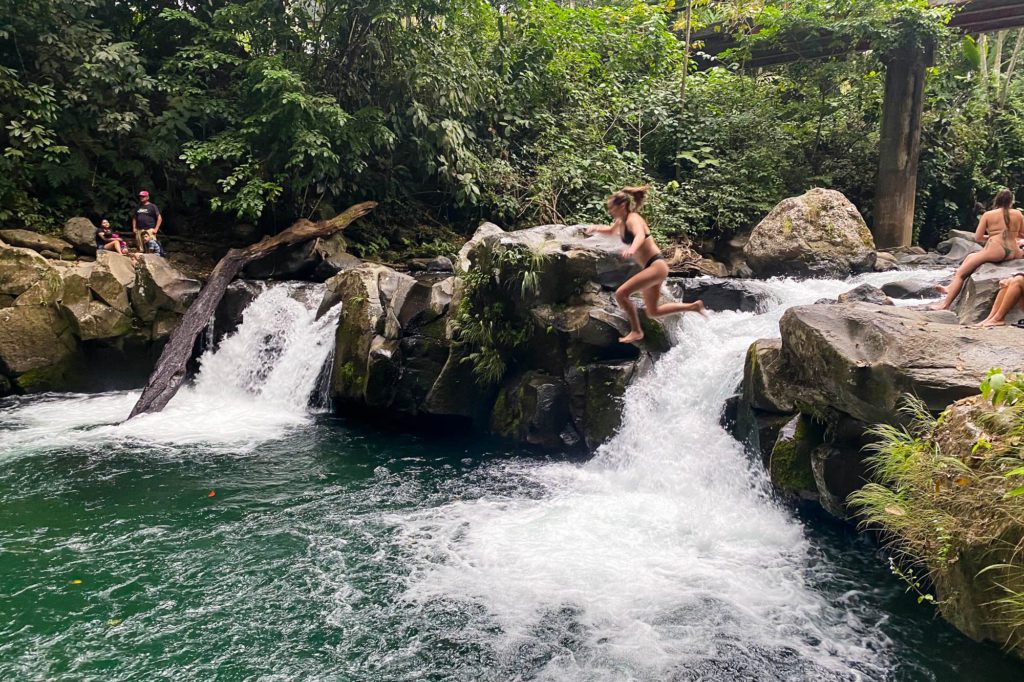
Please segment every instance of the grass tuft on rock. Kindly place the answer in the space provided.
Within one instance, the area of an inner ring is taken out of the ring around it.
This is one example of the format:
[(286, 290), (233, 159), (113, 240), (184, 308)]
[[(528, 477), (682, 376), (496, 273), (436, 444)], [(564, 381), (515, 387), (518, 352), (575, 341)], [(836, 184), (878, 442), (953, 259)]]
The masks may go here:
[(908, 421), (905, 427), (882, 425), (872, 430), (878, 441), (868, 459), (874, 481), (851, 495), (848, 501), (865, 526), (880, 529), (893, 555), (893, 570), (927, 601), (935, 601), (945, 617), (973, 637), (997, 640), (1024, 657), (1024, 447), (1024, 375), (1009, 377), (994, 369), (982, 385), (982, 394), (956, 402), (935, 419), (917, 399), (908, 399), (903, 409)]

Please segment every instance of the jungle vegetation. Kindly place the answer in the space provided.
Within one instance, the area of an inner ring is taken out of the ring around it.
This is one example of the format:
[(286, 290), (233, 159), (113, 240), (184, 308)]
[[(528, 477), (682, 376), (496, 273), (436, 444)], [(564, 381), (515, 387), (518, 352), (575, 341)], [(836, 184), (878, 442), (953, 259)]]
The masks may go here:
[[(947, 14), (920, 0), (672, 0), (661, 2), (560, 0), (0, 0), (0, 224), (49, 231), (74, 214), (124, 220), (140, 187), (148, 188), (169, 219), (170, 233), (223, 236), (242, 223), (271, 234), (300, 217), (329, 217), (357, 200), (382, 202), (369, 226), (353, 236), (364, 254), (393, 248), (399, 240), (437, 251), (487, 218), (507, 227), (602, 219), (605, 194), (625, 184), (650, 183), (654, 189), (648, 217), (661, 236), (725, 236), (756, 223), (778, 200), (816, 185), (839, 189), (860, 207), (870, 224), (886, 53), (906, 40), (934, 40), (938, 46), (928, 82), (916, 230), (923, 244), (934, 244), (948, 228), (971, 228), (976, 202), (987, 202), (1001, 184), (1017, 189), (1024, 178), (1024, 89), (1018, 76), (1022, 34), (1016, 30), (966, 37), (946, 29)], [(825, 26), (838, 44), (868, 43), (866, 52), (763, 69), (745, 68), (744, 55), (758, 46)], [(752, 23), (764, 29), (713, 63), (694, 37), (708, 27), (743, 34)]]

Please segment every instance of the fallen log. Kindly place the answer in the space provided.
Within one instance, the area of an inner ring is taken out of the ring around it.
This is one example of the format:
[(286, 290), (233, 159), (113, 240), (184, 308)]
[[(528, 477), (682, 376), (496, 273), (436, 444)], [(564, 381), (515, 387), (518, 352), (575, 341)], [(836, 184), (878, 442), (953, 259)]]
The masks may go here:
[(147, 382), (145, 389), (129, 415), (129, 419), (141, 414), (160, 411), (169, 403), (184, 381), (187, 363), (192, 353), (197, 336), (207, 325), (214, 314), (227, 287), (244, 265), (266, 256), (280, 248), (297, 244), (316, 238), (325, 238), (343, 229), (376, 207), (376, 202), (364, 202), (351, 207), (331, 220), (314, 223), (303, 218), (285, 230), (242, 249), (231, 249), (217, 264), (206, 283), (173, 332)]

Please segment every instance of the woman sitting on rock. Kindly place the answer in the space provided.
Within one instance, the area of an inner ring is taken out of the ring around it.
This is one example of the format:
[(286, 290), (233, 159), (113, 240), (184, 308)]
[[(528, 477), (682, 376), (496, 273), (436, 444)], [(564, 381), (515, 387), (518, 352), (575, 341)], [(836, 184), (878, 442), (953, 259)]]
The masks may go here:
[(989, 316), (976, 326), (982, 327), (1005, 326), (1005, 317), (1018, 305), (1024, 302), (1024, 272), (1020, 272), (1000, 281), (1000, 288)]
[(1004, 188), (997, 194), (993, 203), (993, 209), (984, 213), (981, 217), (974, 238), (985, 247), (981, 251), (968, 255), (956, 272), (948, 287), (939, 287), (939, 291), (946, 294), (945, 300), (931, 308), (938, 310), (947, 310), (960, 292), (965, 279), (986, 262), (997, 263), (1022, 257), (1018, 241), (1018, 237), (1024, 228), (1024, 216), (1018, 209), (1011, 210), (1014, 203), (1014, 195), (1010, 190)]
[(114, 252), (123, 255), (128, 255), (127, 246), (125, 241), (121, 239), (117, 233), (113, 233), (110, 229), (110, 222), (105, 219), (101, 221), (100, 228), (97, 229), (95, 237), (97, 251), (106, 250)]
[(705, 315), (703, 302), (659, 304), (661, 288), (669, 273), (668, 265), (651, 234), (646, 221), (638, 212), (644, 203), (648, 187), (628, 187), (611, 195), (607, 201), (608, 212), (614, 220), (612, 226), (592, 226), (587, 228), (587, 233), (617, 234), (626, 246), (621, 253), (624, 258), (633, 258), (642, 268), (640, 272), (629, 279), (616, 290), (615, 298), (628, 317), (631, 329), (630, 333), (618, 340), (623, 343), (636, 343), (644, 338), (637, 310), (630, 300), (632, 293), (642, 292), (645, 304), (645, 312), (650, 317), (659, 317), (676, 313), (695, 312)]

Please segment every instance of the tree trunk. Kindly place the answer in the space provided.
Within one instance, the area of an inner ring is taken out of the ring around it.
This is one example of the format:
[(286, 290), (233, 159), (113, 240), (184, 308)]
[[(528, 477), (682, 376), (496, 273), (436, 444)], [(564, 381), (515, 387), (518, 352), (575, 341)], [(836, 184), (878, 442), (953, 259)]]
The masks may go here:
[(999, 95), (998, 101), (1000, 106), (1005, 106), (1007, 100), (1009, 87), (1014, 76), (1024, 38), (1024, 28), (1020, 28), (1016, 35), (1014, 46)]
[(879, 153), (879, 168), (876, 188), (873, 233), (876, 247), (880, 249), (911, 245), (912, 238), (924, 95), (926, 69), (932, 58), (932, 48), (903, 47), (897, 50), (886, 62), (886, 79)]
[(209, 279), (172, 333), (142, 394), (130, 414), (129, 419), (140, 414), (161, 411), (174, 396), (185, 378), (186, 365), (190, 357), (198, 334), (207, 326), (228, 286), (243, 266), (261, 258), (280, 248), (304, 242), (314, 238), (325, 238), (341, 230), (376, 207), (376, 202), (364, 202), (353, 206), (331, 220), (315, 223), (302, 219), (280, 233), (243, 249), (232, 249), (218, 262)]

